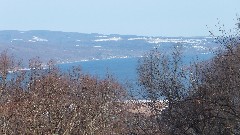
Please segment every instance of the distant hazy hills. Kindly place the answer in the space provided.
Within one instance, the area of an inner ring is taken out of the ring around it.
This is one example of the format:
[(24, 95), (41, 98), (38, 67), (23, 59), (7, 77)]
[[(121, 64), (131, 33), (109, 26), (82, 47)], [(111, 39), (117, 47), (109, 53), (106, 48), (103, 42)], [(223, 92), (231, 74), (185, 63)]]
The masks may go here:
[(28, 31), (14, 31), (0, 31), (0, 51), (8, 49), (8, 51), (19, 59), (23, 59), (24, 64), (26, 64), (30, 58), (38, 56), (45, 62), (49, 60), (49, 59), (53, 59), (60, 63), (74, 62), (86, 60), (91, 60), (117, 58), (139, 57), (152, 48), (157, 47), (164, 50), (166, 54), (173, 45), (183, 45), (183, 52), (190, 57), (197, 54), (208, 55), (212, 50), (216, 49), (216, 44), (213, 43), (213, 38), (209, 37), (149, 37), (145, 36), (125, 35), (121, 35), (113, 34), (109, 35), (97, 34), (98, 33), (87, 34), (71, 32), (45, 31), (38, 30)]

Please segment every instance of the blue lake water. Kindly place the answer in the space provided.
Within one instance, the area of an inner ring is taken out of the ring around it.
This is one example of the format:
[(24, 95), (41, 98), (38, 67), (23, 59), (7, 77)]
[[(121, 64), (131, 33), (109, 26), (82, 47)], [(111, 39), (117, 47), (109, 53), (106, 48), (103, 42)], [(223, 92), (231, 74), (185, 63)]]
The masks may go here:
[[(74, 66), (80, 66), (82, 69), (83, 73), (87, 73), (96, 76), (100, 78), (104, 78), (108, 74), (113, 75), (113, 77), (117, 79), (120, 83), (124, 84), (127, 82), (132, 86), (134, 90), (132, 91), (131, 91), (134, 96), (138, 98), (142, 98), (140, 97), (139, 96), (139, 92), (142, 93), (135, 88), (139, 87), (137, 85), (137, 70), (136, 70), (138, 63), (139, 58), (128, 58), (120, 59), (122, 58), (117, 58), (115, 59), (100, 60), (88, 61), (79, 62), (64, 64), (60, 64), (59, 67), (63, 70), (67, 71), (65, 70), (69, 69)], [(193, 62), (197, 60), (197, 56), (195, 55), (190, 55), (185, 54), (184, 56), (183, 54), (183, 65), (185, 66), (189, 66), (191, 62)], [(198, 56), (198, 61), (202, 61), (207, 60), (213, 57), (213, 54), (201, 54), (199, 55)]]
[[(73, 63), (61, 64), (58, 66), (62, 69), (65, 70), (69, 69), (74, 66), (79, 66), (81, 67), (83, 72), (86, 73), (96, 76), (100, 77), (98, 78), (103, 78), (107, 75), (106, 74), (114, 75), (112, 76), (117, 79), (119, 82), (123, 83), (127, 82), (126, 81), (135, 83), (137, 80), (137, 72), (136, 70), (138, 63), (139, 58), (117, 58), (113, 59), (99, 60), (89, 61), (77, 62)], [(207, 60), (213, 57), (213, 54), (199, 54), (197, 60), (197, 56), (193, 54), (189, 55), (190, 54), (186, 54), (182, 56), (183, 65), (185, 66), (189, 66), (191, 62), (198, 61), (202, 61)]]
[(97, 76), (101, 78), (105, 77), (107, 73), (108, 74), (113, 75), (113, 77), (117, 79), (121, 82), (123, 82), (126, 80), (132, 81), (136, 80), (137, 76), (136, 71), (137, 63), (138, 59), (136, 58), (126, 58), (124, 59), (118, 58), (114, 59), (100, 60), (89, 61), (87, 61), (72, 63), (64, 64), (60, 64), (59, 67), (64, 70), (68, 69), (74, 66), (79, 66), (79, 64), (81, 68), (84, 73), (88, 73), (92, 75)]

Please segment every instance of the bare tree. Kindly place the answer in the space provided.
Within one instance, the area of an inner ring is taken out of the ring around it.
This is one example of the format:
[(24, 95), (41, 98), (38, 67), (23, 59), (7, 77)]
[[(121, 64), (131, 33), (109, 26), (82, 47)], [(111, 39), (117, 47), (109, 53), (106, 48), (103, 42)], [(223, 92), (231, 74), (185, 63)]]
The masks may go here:
[(0, 82), (1, 86), (0, 87), (1, 87), (0, 92), (0, 96), (2, 96), (2, 93), (5, 91), (7, 83), (7, 78), (9, 74), (10, 71), (13, 71), (17, 69), (18, 68), (18, 64), (20, 64), (16, 62), (13, 57), (9, 55), (7, 51), (6, 50), (2, 52), (1, 51), (0, 58)]
[(18, 73), (20, 72), (13, 73), (13, 79), (6, 79), (6, 81), (9, 85), (8, 98), (0, 104), (0, 133), (3, 134), (120, 134), (126, 132), (124, 129), (126, 126), (125, 120), (126, 112), (124, 105), (125, 91), (123, 87), (109, 75), (104, 80), (93, 76), (83, 74), (79, 68), (74, 68), (67, 73), (63, 73), (55, 66), (53, 61), (48, 62), (48, 68), (44, 70), (42, 62), (38, 58), (30, 59), (30, 71)]
[[(239, 30), (238, 28), (233, 35), (228, 33), (220, 27), (222, 35), (216, 37), (216, 40), (223, 48), (217, 52), (215, 57), (211, 60), (204, 62), (193, 64), (189, 70), (182, 70), (181, 59), (179, 51), (173, 51), (172, 57), (168, 58), (155, 50), (151, 52), (141, 61), (138, 69), (140, 85), (146, 93), (146, 97), (150, 100), (148, 104), (152, 111), (152, 117), (147, 117), (151, 122), (144, 126), (138, 124), (141, 129), (154, 131), (159, 130), (158, 134), (187, 134), (185, 135), (196, 134), (202, 135), (209, 134), (239, 134), (240, 132), (239, 118), (240, 112), (239, 99), (240, 95), (239, 90), (240, 63), (239, 48), (240, 41)], [(163, 110), (157, 108), (156, 101), (163, 98), (168, 106)], [(158, 128), (148, 125), (152, 123), (157, 124)], [(147, 119), (140, 119), (147, 123)]]

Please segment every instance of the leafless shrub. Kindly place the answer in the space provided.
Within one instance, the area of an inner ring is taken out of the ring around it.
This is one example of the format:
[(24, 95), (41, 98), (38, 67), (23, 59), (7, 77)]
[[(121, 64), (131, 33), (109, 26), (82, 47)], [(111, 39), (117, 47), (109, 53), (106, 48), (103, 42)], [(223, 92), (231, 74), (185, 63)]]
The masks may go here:
[[(145, 119), (138, 119), (136, 122), (143, 131), (159, 131), (157, 132), (148, 134), (184, 134), (188, 135), (193, 134), (240, 134), (239, 122), (240, 108), (239, 99), (240, 95), (239, 91), (240, 61), (240, 51), (239, 47), (240, 43), (239, 37), (239, 29), (236, 30), (237, 34), (230, 35), (225, 31), (220, 28), (224, 35), (216, 37), (216, 41), (222, 45), (222, 49), (216, 53), (216, 56), (210, 61), (193, 64), (189, 71), (182, 70), (181, 59), (179, 51), (176, 49), (170, 59), (155, 50), (149, 53), (140, 63), (138, 68), (139, 80), (140, 85), (146, 93), (146, 98), (150, 99), (150, 103), (149, 106), (153, 112), (151, 117), (145, 117)], [(163, 110), (157, 109), (155, 102), (162, 98), (167, 103), (167, 107)], [(155, 126), (150, 126), (152, 122)]]
[[(5, 78), (5, 83), (9, 83), (9, 87), (7, 91), (9, 95), (5, 101), (0, 103), (0, 134), (117, 134), (124, 133), (124, 127), (126, 127), (125, 119), (126, 113), (124, 105), (125, 92), (124, 88), (117, 83), (109, 74), (105, 79), (99, 79), (96, 77), (82, 74), (80, 68), (73, 68), (69, 73), (61, 73), (59, 69), (55, 66), (53, 61), (49, 61), (47, 69), (43, 69), (43, 65), (39, 58), (30, 59), (30, 63), (29, 65), (30, 71), (13, 74), (15, 78), (9, 80)], [(8, 70), (11, 66), (5, 64), (2, 71)], [(11, 60), (5, 52), (6, 62)], [(2, 75), (3, 76), (7, 76), (7, 71)]]

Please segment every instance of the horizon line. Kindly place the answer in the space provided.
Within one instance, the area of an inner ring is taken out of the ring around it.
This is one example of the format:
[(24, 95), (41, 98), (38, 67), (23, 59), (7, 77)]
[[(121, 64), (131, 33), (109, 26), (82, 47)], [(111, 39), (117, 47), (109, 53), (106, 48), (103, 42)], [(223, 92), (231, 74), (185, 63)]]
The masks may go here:
[(162, 36), (158, 35), (159, 36), (152, 35), (154, 36), (150, 35), (144, 35), (132, 34), (128, 34), (112, 33), (107, 33), (109, 34), (104, 33), (92, 32), (91, 33), (87, 32), (71, 31), (54, 30), (40, 29), (25, 30), (13, 29), (12, 29), (1, 29), (0, 31), (16, 31), (23, 32), (38, 31), (54, 32), (72, 33), (87, 34), (91, 34), (106, 35), (116, 35), (129, 36), (133, 36), (148, 37), (173, 37), (171, 38), (176, 37), (176, 38), (187, 37), (212, 37), (209, 35), (205, 36), (203, 35), (199, 36), (201, 35), (185, 36), (177, 36), (161, 35)]

